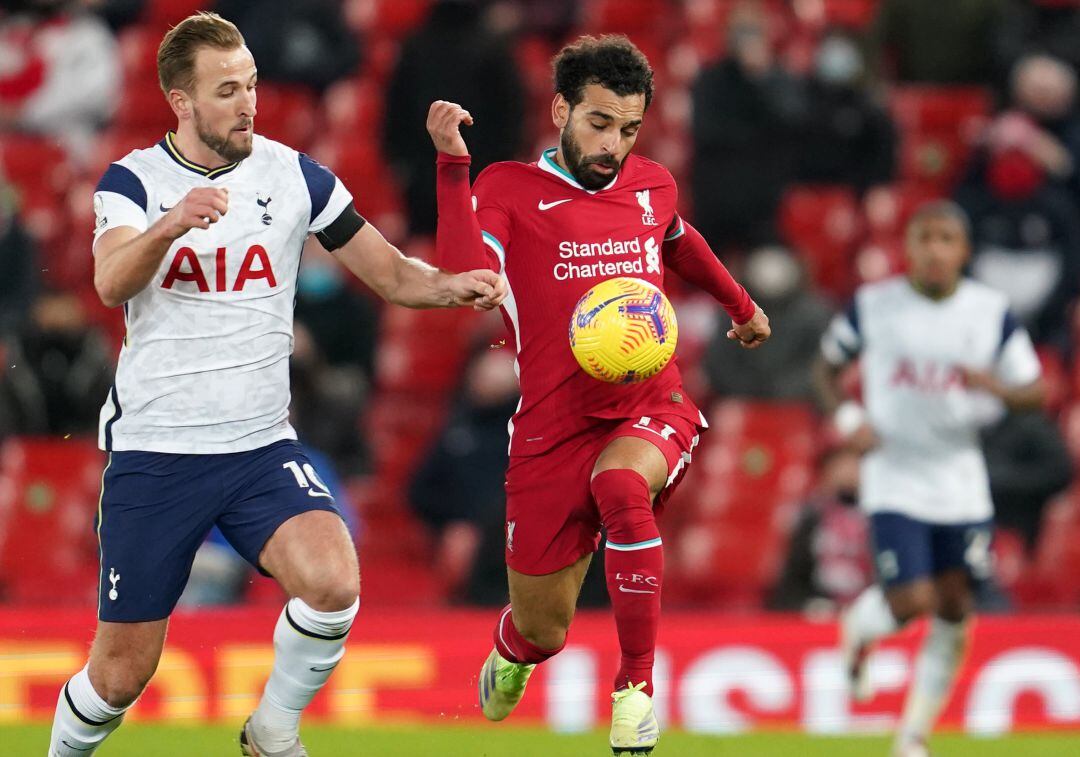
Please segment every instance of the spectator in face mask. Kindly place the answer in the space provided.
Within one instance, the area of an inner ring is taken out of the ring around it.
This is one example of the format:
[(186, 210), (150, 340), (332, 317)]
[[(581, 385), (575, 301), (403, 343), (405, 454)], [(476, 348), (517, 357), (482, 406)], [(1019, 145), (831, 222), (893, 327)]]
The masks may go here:
[(726, 327), (717, 329), (706, 351), (704, 368), (710, 388), (716, 395), (791, 400), (811, 400), (814, 395), (811, 374), (820, 338), (830, 320), (831, 312), (826, 302), (807, 285), (802, 264), (789, 250), (781, 247), (763, 247), (752, 252), (747, 259), (743, 281), (754, 300), (769, 312), (770, 322), (783, 325), (776, 330), (777, 343), (770, 341), (769, 350), (730, 350), (726, 345)]
[(859, 472), (859, 454), (843, 447), (826, 453), (820, 465), (818, 491), (802, 506), (790, 539), (787, 555), (781, 574), (768, 602), (769, 609), (833, 615), (837, 608), (850, 602), (875, 579), (868, 547), (866, 516), (857, 508)]
[(298, 276), (295, 318), (307, 328), (325, 362), (334, 367), (352, 367), (360, 370), (368, 384), (372, 380), (379, 318), (378, 309), (372, 300), (349, 288), (343, 276), (342, 269), (330, 254), (317, 245), (309, 244), (304, 252)]
[(692, 182), (695, 223), (714, 249), (737, 248), (741, 250), (776, 241), (775, 216), (783, 191), (795, 175), (799, 133), (806, 107), (802, 84), (775, 60), (766, 17), (754, 6), (745, 6), (733, 19), (728, 31), (728, 57), (702, 70), (693, 87), (692, 137), (693, 141)]
[(9, 434), (37, 435), (92, 434), (96, 431), (101, 404), (109, 390), (113, 376), (112, 362), (102, 335), (87, 325), (84, 309), (77, 296), (67, 291), (45, 291), (33, 302), (29, 321), (3, 344), (4, 360), (0, 373), (0, 437)]
[(797, 180), (804, 182), (848, 185), (861, 193), (875, 184), (888, 183), (894, 177), (896, 132), (888, 112), (874, 101), (864, 85), (865, 67), (861, 52), (852, 38), (834, 31), (823, 39), (815, 55), (814, 68), (808, 83), (808, 111), (801, 139)]

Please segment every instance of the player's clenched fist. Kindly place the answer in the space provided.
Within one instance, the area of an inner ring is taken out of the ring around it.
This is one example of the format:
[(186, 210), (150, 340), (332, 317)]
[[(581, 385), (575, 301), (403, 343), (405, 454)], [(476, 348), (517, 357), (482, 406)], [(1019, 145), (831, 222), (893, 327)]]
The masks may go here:
[(427, 121), (427, 129), (437, 150), (450, 155), (461, 156), (468, 155), (468, 150), (460, 131), (460, 124), (473, 125), (473, 119), (469, 112), (456, 103), (439, 100), (430, 105)]
[(473, 305), (474, 309), (484, 311), (491, 310), (499, 306), (507, 295), (506, 283), (503, 277), (493, 271), (484, 268), (455, 275), (451, 278), (449, 287), (454, 306)]
[(183, 235), (192, 228), (207, 229), (225, 215), (228, 209), (228, 190), (224, 188), (203, 187), (190, 190), (182, 199), (173, 206), (163, 218), (169, 236), (175, 239)]
[(758, 347), (771, 336), (771, 329), (767, 315), (759, 307), (755, 306), (755, 314), (750, 320), (743, 324), (736, 324), (726, 333), (729, 339), (738, 340), (743, 348), (754, 349)]

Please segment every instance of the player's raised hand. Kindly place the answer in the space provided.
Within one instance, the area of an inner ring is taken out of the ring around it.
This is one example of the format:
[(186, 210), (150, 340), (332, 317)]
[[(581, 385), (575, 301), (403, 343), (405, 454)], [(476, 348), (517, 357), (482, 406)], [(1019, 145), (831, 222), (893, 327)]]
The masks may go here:
[(472, 125), (473, 119), (469, 112), (456, 103), (439, 100), (434, 102), (430, 106), (426, 125), (436, 149), (440, 152), (456, 156), (465, 156), (469, 154), (467, 147), (460, 131), (461, 124)]
[(450, 292), (453, 298), (453, 304), (457, 306), (472, 305), (475, 310), (484, 311), (491, 310), (499, 306), (507, 295), (506, 283), (503, 277), (493, 271), (486, 269), (479, 269), (452, 276), (449, 285)]
[(761, 308), (755, 305), (755, 314), (750, 320), (743, 324), (737, 324), (733, 323), (733, 327), (727, 332), (727, 339), (738, 340), (741, 347), (748, 349), (756, 349), (771, 336), (771, 329), (768, 318)]
[(199, 187), (191, 190), (166, 213), (162, 220), (165, 224), (168, 235), (175, 239), (183, 235), (193, 228), (207, 229), (228, 212), (228, 190), (224, 188), (208, 187)]

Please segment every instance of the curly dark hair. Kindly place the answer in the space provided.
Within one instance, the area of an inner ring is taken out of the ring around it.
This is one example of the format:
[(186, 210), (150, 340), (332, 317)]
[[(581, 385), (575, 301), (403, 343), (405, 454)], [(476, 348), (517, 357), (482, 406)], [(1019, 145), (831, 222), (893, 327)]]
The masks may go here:
[(585, 86), (591, 84), (598, 84), (620, 96), (644, 94), (646, 110), (653, 98), (653, 72), (646, 57), (626, 36), (613, 34), (596, 37), (586, 35), (561, 50), (553, 60), (555, 92), (563, 96), (572, 108), (583, 100)]

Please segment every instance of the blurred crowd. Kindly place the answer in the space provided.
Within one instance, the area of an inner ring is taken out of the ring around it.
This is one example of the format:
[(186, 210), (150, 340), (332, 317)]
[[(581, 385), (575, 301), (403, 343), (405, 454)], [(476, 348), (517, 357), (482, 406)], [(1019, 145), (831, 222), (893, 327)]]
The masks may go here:
[[(856, 509), (857, 461), (827, 420), (816, 413), (811, 374), (822, 330), (859, 284), (902, 272), (904, 222), (920, 201), (952, 196), (972, 218), (972, 276), (1004, 291), (1037, 343), (1052, 391), (1046, 412), (1008, 418), (985, 432), (1004, 566), (993, 606), (1063, 602), (1040, 566), (1061, 556), (1063, 533), (1080, 534), (1080, 497), (1069, 488), (1080, 449), (1075, 303), (1080, 292), (1080, 121), (1080, 2), (1064, 0), (310, 0), (8, 0), (0, 11), (0, 415), (0, 439), (32, 436), (92, 440), (122, 335), (122, 317), (98, 304), (92, 286), (90, 197), (107, 162), (160, 139), (172, 119), (156, 83), (155, 46), (169, 23), (205, 6), (237, 22), (260, 68), (258, 131), (327, 162), (357, 197), (358, 208), (409, 254), (427, 255), (436, 223), (434, 156), (423, 122), (433, 99), (463, 102), (477, 121), (467, 134), (475, 173), (494, 160), (530, 159), (557, 139), (550, 124), (550, 55), (578, 32), (626, 32), (654, 63), (658, 89), (637, 149), (667, 164), (680, 182), (680, 206), (771, 317), (775, 333), (766, 350), (738, 351), (725, 344), (722, 310), (673, 281), (681, 328), (680, 360), (715, 429), (672, 512), (673, 568), (687, 575), (685, 601), (829, 612), (872, 580), (863, 520)], [(381, 571), (411, 580), (386, 582), (385, 596), (400, 599), (405, 584), (418, 600), (502, 603), (501, 548), (505, 424), (517, 401), (512, 354), (499, 321), (458, 314), (404, 314), (383, 308), (317, 247), (308, 246), (299, 273), (292, 379), (294, 425), (348, 510), (365, 558), (365, 593)], [(236, 601), (250, 591), (246, 572), (213, 537), (194, 572), (190, 602)], [(709, 588), (691, 580), (712, 565), (748, 587)], [(749, 569), (730, 533), (744, 534), (759, 556)], [(745, 481), (751, 506), (744, 505), (724, 481)]]

